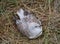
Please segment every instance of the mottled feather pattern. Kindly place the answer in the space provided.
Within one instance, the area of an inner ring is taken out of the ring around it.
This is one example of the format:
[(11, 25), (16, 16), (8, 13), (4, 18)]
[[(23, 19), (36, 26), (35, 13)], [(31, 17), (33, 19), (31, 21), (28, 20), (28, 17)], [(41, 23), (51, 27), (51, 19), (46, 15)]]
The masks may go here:
[[(22, 10), (24, 9), (19, 9), (21, 10), (17, 11), (17, 13), (20, 19), (16, 20), (16, 24), (21, 33), (25, 35), (30, 39), (36, 38), (42, 34), (42, 32), (41, 21), (40, 21), (32, 14), (30, 14), (30, 12)], [(26, 12), (26, 13), (25, 14), (25, 12)]]

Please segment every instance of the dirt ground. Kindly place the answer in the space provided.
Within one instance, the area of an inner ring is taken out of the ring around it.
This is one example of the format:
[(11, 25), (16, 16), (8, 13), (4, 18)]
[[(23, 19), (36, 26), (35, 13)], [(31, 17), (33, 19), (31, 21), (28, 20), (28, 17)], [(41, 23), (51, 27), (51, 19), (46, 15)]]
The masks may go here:
[[(60, 0), (0, 0), (0, 44), (60, 44)], [(31, 40), (29, 39), (25, 36), (20, 33), (17, 28), (13, 19), (14, 15), (17, 15), (16, 12), (19, 8), (20, 9), (21, 8), (26, 9), (32, 12), (32, 14), (33, 12), (37, 19), (38, 19), (42, 22), (43, 32), (43, 34), (39, 37), (36, 39)]]

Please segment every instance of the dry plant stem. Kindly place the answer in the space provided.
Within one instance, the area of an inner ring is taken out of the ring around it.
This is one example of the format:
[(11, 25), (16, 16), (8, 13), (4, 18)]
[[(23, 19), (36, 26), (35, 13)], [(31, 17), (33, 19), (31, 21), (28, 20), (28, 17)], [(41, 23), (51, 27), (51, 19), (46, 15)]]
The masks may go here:
[[(50, 25), (50, 17), (49, 17), (51, 14), (51, 9), (50, 0), (48, 2), (49, 12), (48, 21), (49, 19), (48, 24), (49, 27)], [(47, 29), (48, 31), (49, 33), (49, 28)]]
[(40, 4), (38, 8), (31, 9), (34, 11), (36, 11), (36, 9), (40, 8), (44, 13), (45, 11)]
[(41, 5), (39, 6), (44, 13), (45, 11), (42, 7)]
[(58, 39), (57, 41), (56, 33), (54, 33), (54, 37), (56, 41), (57, 44), (58, 44)]
[(48, 0), (48, 2), (49, 14), (48, 19), (47, 28), (46, 32), (47, 32), (45, 36), (45, 44), (48, 44), (49, 43), (49, 39), (48, 34), (49, 36), (49, 31), (50, 21), (50, 17), (49, 17), (51, 14), (51, 9), (50, 4), (50, 0)]
[[(53, 15), (52, 14), (51, 9), (50, 0), (49, 0), (48, 5), (49, 9), (49, 13), (48, 20), (49, 18), (48, 25), (49, 26), (50, 26), (50, 22), (51, 18), (49, 16)], [(57, 44), (57, 38), (55, 33), (54, 32), (54, 37), (56, 41)], [(49, 28), (47, 28), (48, 34), (49, 32)]]
[(25, 5), (27, 4), (23, 4), (24, 6), (24, 7), (33, 12), (35, 12), (42, 15), (46, 15), (45, 14), (38, 11), (32, 9), (27, 6)]

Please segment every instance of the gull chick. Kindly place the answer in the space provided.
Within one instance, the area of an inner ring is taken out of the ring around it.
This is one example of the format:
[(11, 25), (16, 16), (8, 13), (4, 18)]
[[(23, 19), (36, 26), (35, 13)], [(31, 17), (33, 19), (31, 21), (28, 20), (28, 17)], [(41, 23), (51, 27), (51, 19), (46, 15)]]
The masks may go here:
[(41, 34), (42, 36), (42, 30), (41, 21), (38, 20), (34, 15), (35, 14), (33, 14), (28, 11), (21, 9), (17, 11), (17, 15), (18, 15), (20, 19), (17, 19), (16, 22), (17, 27), (23, 35), (27, 36), (29, 39), (34, 39), (40, 36)]

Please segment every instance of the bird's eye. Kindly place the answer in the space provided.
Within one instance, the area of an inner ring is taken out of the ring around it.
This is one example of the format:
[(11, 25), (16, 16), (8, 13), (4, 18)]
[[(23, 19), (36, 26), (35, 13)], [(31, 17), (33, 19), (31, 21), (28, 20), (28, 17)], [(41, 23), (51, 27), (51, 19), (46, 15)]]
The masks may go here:
[(35, 28), (39, 27), (41, 26), (35, 26)]
[(37, 27), (39, 26), (35, 26), (35, 28)]
[(24, 14), (26, 16), (29, 14), (27, 13), (29, 12), (25, 11)]

